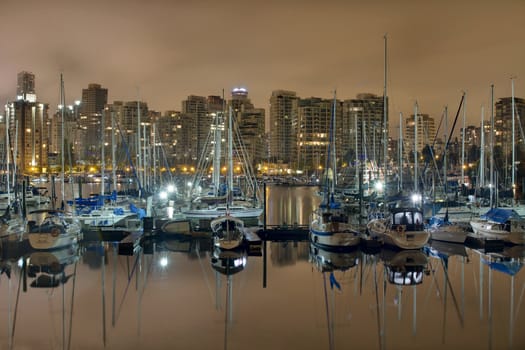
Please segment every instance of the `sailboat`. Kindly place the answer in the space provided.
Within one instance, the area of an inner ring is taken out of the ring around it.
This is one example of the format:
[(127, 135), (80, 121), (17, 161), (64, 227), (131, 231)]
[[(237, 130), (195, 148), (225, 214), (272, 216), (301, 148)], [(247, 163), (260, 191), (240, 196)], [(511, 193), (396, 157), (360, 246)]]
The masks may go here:
[(501, 240), (507, 243), (523, 245), (525, 242), (525, 219), (521, 218), (513, 209), (499, 208), (492, 208), (485, 214), (480, 216), (480, 218), (469, 221), (473, 231), (474, 232), (468, 234), (471, 236), (478, 239), (489, 240)]
[[(227, 164), (228, 173), (227, 178), (227, 184), (224, 192), (219, 192), (220, 184), (219, 185), (220, 171), (220, 136), (218, 119), (216, 119), (215, 130), (215, 140), (213, 174), (213, 182), (212, 187), (214, 190), (213, 196), (215, 197), (215, 201), (208, 200), (192, 202), (189, 208), (182, 209), (181, 212), (187, 219), (207, 219), (211, 220), (224, 215), (229, 215), (233, 217), (245, 219), (254, 219), (259, 217), (262, 213), (263, 209), (259, 203), (245, 200), (243, 201), (233, 201), (234, 192), (233, 185), (233, 122), (232, 109), (230, 106), (228, 120), (228, 151), (227, 155), (228, 159)], [(222, 199), (225, 194), (226, 200)]]
[[(53, 201), (53, 208), (36, 210), (30, 212), (31, 218), (28, 222), (28, 228), (27, 228), (30, 246), (34, 249), (41, 250), (48, 250), (61, 248), (70, 245), (76, 244), (81, 237), (81, 228), (77, 220), (64, 211), (55, 209), (55, 204)], [(61, 104), (62, 130), (62, 157), (62, 182), (61, 180), (62, 188), (62, 204), (65, 204), (64, 195), (65, 197), (64, 182), (64, 127), (65, 121), (64, 119), (65, 105), (64, 84), (62, 74), (60, 80), (61, 84), (60, 88), (61, 94), (60, 98)]]
[(322, 248), (329, 249), (349, 249), (359, 245), (361, 240), (360, 233), (349, 221), (348, 217), (343, 211), (340, 203), (335, 201), (335, 184), (337, 175), (335, 171), (336, 156), (335, 151), (335, 127), (336, 97), (334, 92), (334, 98), (331, 117), (329, 127), (329, 140), (327, 153), (326, 166), (327, 172), (325, 178), (324, 200), (317, 210), (313, 212), (309, 228), (309, 238), (312, 243)]
[[(115, 150), (116, 145), (114, 120), (113, 115), (111, 119), (112, 125), (112, 149), (113, 191), (110, 195), (106, 195), (104, 191), (105, 185), (105, 161), (104, 142), (102, 142), (101, 151), (102, 166), (101, 167), (101, 175), (100, 194), (89, 199), (77, 198), (69, 204), (74, 204), (75, 212), (72, 219), (79, 221), (83, 230), (86, 231), (94, 230), (99, 231), (129, 231), (141, 229), (141, 220), (143, 215), (139, 209), (129, 203), (125, 203), (123, 199), (118, 200), (116, 191), (117, 185)], [(102, 114), (101, 129), (101, 136), (103, 141), (105, 134), (105, 109)]]

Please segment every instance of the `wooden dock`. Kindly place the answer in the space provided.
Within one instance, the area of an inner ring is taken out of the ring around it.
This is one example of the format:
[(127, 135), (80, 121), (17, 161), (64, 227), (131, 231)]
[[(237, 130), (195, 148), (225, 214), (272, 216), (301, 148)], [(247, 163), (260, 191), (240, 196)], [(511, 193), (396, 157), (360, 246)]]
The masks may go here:
[(307, 240), (309, 232), (309, 227), (305, 225), (283, 225), (281, 226), (268, 226), (265, 228), (259, 228), (256, 232), (259, 237), (264, 240), (278, 241), (297, 240)]
[(140, 244), (143, 236), (143, 231), (136, 231), (132, 232), (121, 240), (119, 241), (118, 246), (118, 255), (134, 255), (136, 251), (140, 248)]

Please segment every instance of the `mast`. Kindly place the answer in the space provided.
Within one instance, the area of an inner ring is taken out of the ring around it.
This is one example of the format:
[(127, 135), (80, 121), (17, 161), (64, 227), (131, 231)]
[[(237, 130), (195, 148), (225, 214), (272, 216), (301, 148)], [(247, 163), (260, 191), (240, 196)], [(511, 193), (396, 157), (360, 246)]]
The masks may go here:
[(356, 173), (355, 178), (357, 181), (357, 185), (359, 188), (359, 183), (358, 185), (359, 179), (359, 170), (360, 168), (358, 146), (358, 123), (357, 112), (354, 113), (355, 131), (355, 161)]
[[(141, 136), (141, 132), (140, 128), (141, 122), (140, 98), (140, 97), (140, 95), (137, 101), (137, 140), (136, 144), (137, 150), (137, 157), (138, 175), (139, 183), (145, 184), (144, 183), (141, 172), (142, 166), (141, 143), (140, 145)], [(139, 187), (139, 197), (142, 197), (141, 189)]]
[(403, 125), (402, 112), (400, 112), (399, 115), (399, 120), (400, 124), (399, 129), (399, 147), (398, 145), (399, 153), (399, 180), (398, 191), (400, 192), (402, 191), (403, 183)]
[(462, 147), (461, 168), (461, 184), (463, 188), (464, 182), (465, 161), (465, 133), (466, 113), (466, 100), (467, 96), (465, 91), (464, 96), (465, 96), (463, 109), (462, 130)]
[(336, 92), (334, 89), (334, 93), (333, 110), (332, 117), (331, 134), (331, 138), (330, 143), (331, 141), (332, 155), (333, 175), (333, 179), (331, 189), (331, 194), (335, 193), (335, 188), (337, 180), (337, 171), (336, 167), (337, 167), (335, 142), (336, 114), (336, 106), (337, 102), (336, 97)]
[(115, 127), (114, 112), (112, 109), (111, 114), (111, 134), (112, 154), (112, 170), (113, 186), (113, 190), (117, 192), (117, 184), (116, 163), (116, 148), (115, 131)]
[(387, 112), (388, 114), (387, 101), (387, 36), (385, 33), (384, 38), (384, 83), (383, 106), (383, 158), (384, 164), (383, 169), (384, 183), (384, 187), (386, 190), (387, 176), (387, 153), (388, 149), (387, 145), (388, 139), (388, 128), (387, 124), (388, 120)]
[(414, 190), (417, 194), (418, 190), (418, 159), (417, 155), (418, 151), (417, 147), (418, 145), (418, 117), (417, 119), (418, 113), (418, 104), (416, 100), (414, 110), (414, 119), (415, 123), (414, 136)]
[(228, 198), (227, 203), (230, 204), (230, 197), (232, 192), (233, 180), (233, 153), (232, 130), (232, 125), (233, 127), (232, 118), (232, 108), (230, 105), (229, 109), (228, 132), (228, 156), (227, 154), (228, 160)]
[(8, 204), (10, 201), (10, 165), (9, 163), (10, 159), (9, 155), (10, 151), (9, 128), (10, 123), (9, 122), (9, 112), (6, 104), (5, 123), (6, 127), (5, 128), (6, 132), (5, 133), (6, 156), (6, 190), (8, 197)]
[[(218, 112), (215, 116), (214, 144), (213, 172), (213, 185), (215, 186), (214, 191), (214, 196), (219, 196), (220, 168), (221, 144), (220, 118)], [(223, 116), (224, 116), (224, 111), (222, 112)]]
[(481, 134), (480, 139), (481, 137), (480, 144), (481, 142), (480, 153), (480, 168), (479, 175), (478, 188), (482, 189), (485, 185), (485, 140), (484, 119), (484, 106), (481, 106)]
[(494, 185), (495, 187), (494, 180), (494, 84), (491, 84), (491, 118), (490, 149), (492, 150), (490, 154), (490, 207), (492, 208), (494, 204)]
[(514, 87), (514, 78), (511, 78), (512, 103), (512, 155), (511, 176), (512, 180), (511, 184), (513, 200), (512, 199), (512, 203), (513, 207), (515, 203), (515, 197), (516, 199), (515, 192), (516, 187), (515, 184), (515, 169), (516, 171), (515, 164), (515, 110)]
[(102, 112), (101, 123), (101, 137), (102, 139), (101, 146), (101, 195), (103, 196), (105, 192), (105, 178), (104, 180), (105, 174), (105, 118), (106, 108), (104, 108)]
[[(443, 160), (444, 162), (443, 170), (444, 182), (444, 186), (445, 198), (447, 198), (448, 194), (447, 172), (447, 147), (445, 147)], [(444, 134), (445, 141), (445, 145), (448, 145), (448, 141), (447, 137), (448, 131), (448, 106), (445, 106), (444, 114), (445, 124), (445, 136)]]
[(61, 84), (60, 88), (61, 112), (61, 190), (62, 204), (64, 204), (65, 188), (64, 174), (65, 172), (64, 142), (64, 137), (65, 109), (65, 98), (64, 85), (63, 76), (61, 73), (60, 78)]

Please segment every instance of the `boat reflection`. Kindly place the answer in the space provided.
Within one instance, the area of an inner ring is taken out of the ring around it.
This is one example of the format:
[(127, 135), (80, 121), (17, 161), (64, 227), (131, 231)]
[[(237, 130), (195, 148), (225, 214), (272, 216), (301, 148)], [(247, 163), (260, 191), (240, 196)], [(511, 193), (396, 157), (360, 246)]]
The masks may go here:
[(388, 280), (389, 283), (402, 286), (411, 285), (418, 285), (422, 283), (424, 274), (429, 274), (429, 271), (427, 267), (428, 259), (424, 252), (420, 250), (406, 250), (396, 251), (388, 249), (382, 249), (380, 256), (384, 264)]
[[(339, 251), (324, 249), (310, 242), (310, 252), (309, 259), (312, 264), (322, 275), (324, 303), (328, 336), (328, 349), (334, 349), (336, 340), (335, 337), (336, 315), (344, 313), (344, 305), (336, 303), (336, 300), (342, 303), (348, 302), (343, 298), (336, 297), (335, 292), (337, 291), (341, 292), (345, 277), (344, 273), (358, 265), (361, 257), (363, 253), (358, 248), (348, 251)], [(354, 276), (357, 278), (357, 274)]]
[(244, 248), (239, 248), (231, 250), (227, 250), (216, 247), (214, 248), (211, 258), (211, 267), (218, 273), (216, 276), (216, 307), (220, 309), (221, 274), (226, 276), (226, 295), (225, 316), (224, 341), (224, 349), (227, 349), (228, 343), (228, 334), (232, 324), (233, 318), (233, 275), (239, 273), (245, 269), (247, 262), (247, 252)]

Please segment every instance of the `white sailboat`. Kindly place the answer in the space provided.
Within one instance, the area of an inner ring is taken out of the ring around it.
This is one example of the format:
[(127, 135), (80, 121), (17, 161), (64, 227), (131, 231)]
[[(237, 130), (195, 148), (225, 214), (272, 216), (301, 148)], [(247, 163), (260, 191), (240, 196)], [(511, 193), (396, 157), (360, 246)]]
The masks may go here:
[[(227, 165), (228, 173), (227, 178), (228, 182), (226, 188), (226, 201), (222, 203), (222, 198), (223, 194), (216, 192), (212, 195), (216, 198), (216, 202), (205, 200), (198, 203), (191, 203), (190, 207), (181, 210), (181, 212), (187, 219), (207, 219), (212, 220), (220, 216), (229, 215), (233, 217), (245, 219), (251, 218), (254, 219), (259, 217), (262, 213), (263, 209), (260, 204), (249, 201), (233, 201), (233, 128), (234, 126), (231, 106), (230, 106), (228, 121), (228, 144)], [(216, 122), (215, 129), (215, 136), (214, 164), (213, 168), (214, 172), (214, 181), (213, 188), (217, 191), (219, 187), (220, 167), (220, 134), (217, 130), (219, 129), (218, 122)]]
[(336, 161), (335, 146), (335, 128), (336, 96), (334, 92), (334, 98), (330, 123), (329, 124), (329, 140), (327, 156), (327, 172), (325, 179), (324, 200), (317, 210), (312, 213), (312, 217), (309, 228), (309, 236), (310, 240), (313, 244), (326, 249), (349, 249), (357, 246), (361, 243), (360, 233), (349, 221), (348, 216), (342, 211), (341, 204), (335, 201), (335, 184), (337, 175), (335, 165)]
[[(77, 220), (67, 213), (54, 209), (43, 209), (30, 212), (31, 220), (29, 221), (27, 230), (30, 244), (33, 249), (42, 250), (50, 250), (64, 247), (75, 244), (81, 239), (82, 235), (80, 226)], [(60, 76), (61, 108), (62, 128), (62, 140), (64, 135), (64, 123), (65, 125), (64, 115), (65, 105), (64, 84), (62, 75)], [(63, 176), (64, 178), (64, 142), (62, 141), (62, 170), (61, 174), (62, 178), (62, 204), (65, 204), (64, 196), (65, 196)]]
[(375, 239), (387, 245), (393, 246), (402, 249), (420, 249), (430, 240), (430, 233), (425, 230), (423, 223), (423, 215), (422, 210), (415, 208), (393, 208), (388, 218), (379, 218), (370, 220), (367, 226), (368, 233), (372, 239)]

